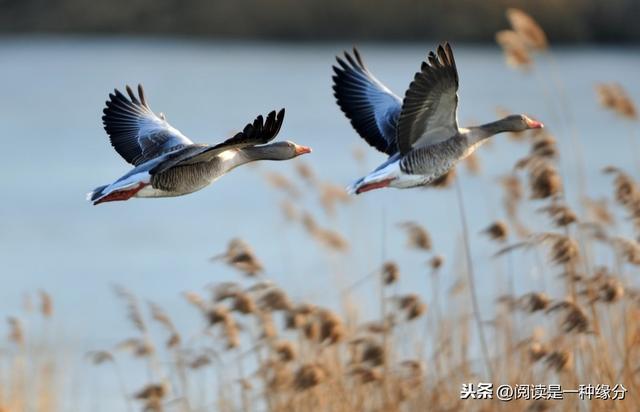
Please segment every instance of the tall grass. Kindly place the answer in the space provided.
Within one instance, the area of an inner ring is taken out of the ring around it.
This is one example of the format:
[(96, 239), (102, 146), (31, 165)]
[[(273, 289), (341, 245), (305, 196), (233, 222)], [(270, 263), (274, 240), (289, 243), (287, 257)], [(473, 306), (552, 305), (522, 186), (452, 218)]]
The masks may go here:
[[(380, 268), (341, 289), (342, 313), (331, 309), (322, 301), (295, 301), (286, 289), (265, 279), (268, 269), (259, 259), (260, 253), (241, 239), (231, 239), (227, 250), (211, 258), (238, 271), (238, 281), (216, 284), (202, 291), (183, 294), (201, 320), (202, 328), (185, 336), (177, 322), (157, 304), (144, 305), (125, 287), (115, 287), (116, 295), (124, 304), (135, 334), (112, 348), (87, 353), (88, 362), (111, 367), (113, 380), (121, 390), (122, 410), (167, 411), (436, 411), (542, 411), (546, 410), (635, 411), (640, 403), (640, 321), (640, 290), (634, 277), (640, 262), (640, 245), (634, 237), (640, 235), (640, 186), (627, 172), (613, 166), (603, 171), (612, 176), (611, 198), (595, 201), (582, 192), (578, 204), (570, 204), (564, 193), (565, 183), (558, 166), (560, 155), (555, 139), (546, 131), (513, 136), (530, 147), (529, 155), (505, 167), (506, 177), (496, 184), (504, 189), (502, 220), (489, 222), (484, 232), (495, 244), (495, 260), (505, 265), (507, 285), (494, 285), (492, 308), (477, 302), (470, 234), (464, 218), (464, 199), (459, 195), (462, 218), (467, 279), (462, 276), (446, 291), (440, 277), (460, 273), (455, 256), (450, 264), (433, 250), (433, 235), (419, 222), (399, 222), (397, 230), (407, 231), (408, 247), (423, 253), (429, 270), (428, 289), (399, 293), (404, 278), (399, 265), (383, 251)], [(44, 333), (32, 337), (26, 334), (18, 317), (8, 318), (9, 337), (0, 355), (0, 412), (60, 411), (56, 387), (60, 382), (60, 364), (51, 350), (47, 324), (53, 313), (52, 299), (45, 293), (39, 294)], [(580, 400), (577, 394), (565, 394), (563, 400), (521, 399), (510, 401), (461, 399), (462, 384), (483, 382), (513, 385), (561, 384), (567, 390), (586, 384), (625, 385), (626, 400)], [(289, 224), (300, 225), (317, 246), (327, 251), (328, 258), (350, 250), (349, 238), (304, 210), (295, 178), (271, 173), (264, 178), (285, 197), (280, 206)], [(549, 47), (541, 29), (525, 16), (511, 10), (513, 30), (498, 37), (511, 65), (533, 69), (534, 54)], [(316, 195), (330, 222), (337, 209), (354, 207), (342, 189), (321, 180), (307, 164), (299, 163), (298, 178)], [(637, 121), (632, 100), (618, 87), (598, 88), (603, 105), (631, 121)], [(378, 319), (364, 321), (355, 307), (354, 291), (366, 285), (379, 289), (379, 298), (371, 304)], [(130, 388), (124, 378), (123, 351), (145, 362), (147, 379)], [(516, 268), (531, 266), (541, 275), (538, 289), (524, 290), (517, 282)], [(446, 189), (455, 177), (452, 171), (434, 185)], [(545, 226), (525, 220), (534, 213), (545, 215)], [(159, 326), (162, 336), (150, 331)]]

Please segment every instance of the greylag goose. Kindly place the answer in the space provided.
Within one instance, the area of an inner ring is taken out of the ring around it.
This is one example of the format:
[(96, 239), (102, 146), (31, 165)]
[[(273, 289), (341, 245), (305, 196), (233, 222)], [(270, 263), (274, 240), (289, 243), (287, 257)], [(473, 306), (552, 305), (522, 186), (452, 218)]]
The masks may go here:
[(143, 88), (139, 84), (137, 97), (130, 87), (126, 87), (128, 98), (117, 89), (109, 96), (102, 119), (113, 148), (127, 161), (135, 167), (111, 184), (98, 187), (88, 194), (88, 199), (95, 205), (105, 202), (127, 200), (133, 197), (169, 197), (185, 195), (202, 189), (236, 167), (256, 160), (287, 160), (311, 152), (310, 148), (286, 141), (267, 144), (276, 137), (282, 125), (285, 109), (270, 112), (265, 119), (260, 115), (251, 123), (247, 124), (243, 130), (225, 141), (216, 145), (196, 144), (168, 123), (163, 114), (157, 115), (151, 110), (146, 100)]
[(438, 46), (437, 53), (431, 52), (412, 81), (402, 100), (385, 86), (366, 68), (358, 51), (354, 49), (352, 55), (346, 52), (344, 58), (337, 57), (338, 66), (334, 66), (333, 88), (337, 103), (359, 135), (370, 145), (390, 157), (372, 172), (349, 186), (349, 192), (357, 194), (384, 187), (407, 188), (425, 185), (444, 174), (460, 160), (465, 158), (490, 137), (501, 132), (514, 132), (543, 127), (543, 124), (524, 115), (511, 115), (497, 121), (479, 126), (466, 128), (458, 127), (457, 112), (459, 79), (452, 50), (448, 43)]

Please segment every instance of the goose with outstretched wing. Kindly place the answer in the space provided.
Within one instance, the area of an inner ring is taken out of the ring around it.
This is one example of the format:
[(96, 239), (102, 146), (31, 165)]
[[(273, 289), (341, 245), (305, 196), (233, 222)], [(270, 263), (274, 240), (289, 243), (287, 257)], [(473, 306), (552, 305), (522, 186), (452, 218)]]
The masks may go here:
[(384, 187), (407, 188), (425, 185), (446, 173), (458, 162), (470, 154), (489, 137), (502, 132), (515, 132), (544, 127), (541, 123), (521, 114), (508, 116), (498, 121), (474, 127), (462, 128), (458, 126), (457, 115), (459, 77), (451, 46), (445, 42), (423, 62), (420, 71), (416, 73), (402, 100), (385, 86), (367, 69), (358, 51), (354, 48), (353, 55), (345, 52), (344, 58), (336, 57), (338, 65), (334, 67), (333, 88), (337, 103), (359, 135), (370, 145), (389, 156), (387, 160), (372, 172), (352, 184), (348, 191), (357, 194)]
[(102, 119), (113, 148), (127, 161), (135, 167), (111, 184), (100, 186), (88, 194), (88, 199), (95, 205), (105, 202), (127, 200), (133, 197), (169, 197), (185, 195), (202, 189), (236, 167), (253, 161), (264, 160), (287, 160), (311, 152), (310, 148), (287, 141), (270, 143), (280, 131), (284, 118), (284, 110), (270, 112), (265, 118), (258, 116), (253, 122), (246, 125), (243, 130), (225, 141), (216, 145), (196, 144), (168, 123), (163, 114), (157, 115), (149, 108), (143, 88), (139, 84), (137, 96), (130, 87), (126, 87), (127, 96), (116, 89), (109, 97)]

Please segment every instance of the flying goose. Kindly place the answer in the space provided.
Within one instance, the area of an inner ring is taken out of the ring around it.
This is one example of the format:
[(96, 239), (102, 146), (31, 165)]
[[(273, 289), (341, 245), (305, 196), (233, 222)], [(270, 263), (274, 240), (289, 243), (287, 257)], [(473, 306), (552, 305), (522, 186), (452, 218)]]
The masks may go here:
[(344, 58), (336, 57), (338, 66), (334, 66), (333, 90), (339, 106), (360, 136), (370, 145), (390, 157), (371, 173), (353, 183), (348, 192), (357, 194), (384, 187), (407, 188), (425, 185), (444, 174), (459, 161), (470, 154), (489, 137), (502, 132), (512, 132), (541, 128), (543, 124), (524, 115), (511, 115), (497, 121), (480, 126), (464, 128), (458, 127), (457, 112), (459, 79), (452, 50), (448, 43), (438, 46), (437, 53), (431, 52), (412, 81), (402, 100), (385, 86), (366, 68), (358, 51), (354, 47), (353, 56), (345, 51)]
[(105, 202), (127, 200), (133, 197), (169, 197), (185, 195), (202, 189), (236, 167), (257, 160), (286, 160), (311, 152), (310, 148), (287, 141), (283, 141), (267, 144), (276, 137), (283, 123), (285, 109), (270, 112), (265, 119), (260, 115), (251, 123), (247, 124), (241, 132), (217, 145), (196, 144), (168, 123), (163, 114), (157, 115), (148, 106), (142, 85), (138, 85), (138, 96), (126, 85), (127, 97), (117, 89), (109, 96), (102, 120), (113, 147), (126, 161), (132, 164), (134, 168), (111, 184), (100, 186), (88, 194), (88, 199), (95, 205)]

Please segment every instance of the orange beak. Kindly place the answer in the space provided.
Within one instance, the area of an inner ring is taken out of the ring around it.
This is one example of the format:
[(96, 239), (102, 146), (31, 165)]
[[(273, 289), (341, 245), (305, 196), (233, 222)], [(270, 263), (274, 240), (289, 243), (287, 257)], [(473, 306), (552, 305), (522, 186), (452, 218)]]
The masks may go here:
[(539, 129), (544, 127), (544, 124), (540, 122), (527, 118), (526, 124), (529, 129)]
[(299, 145), (296, 145), (295, 150), (296, 157), (297, 156), (304, 154), (311, 153), (312, 151), (312, 149), (308, 147)]

